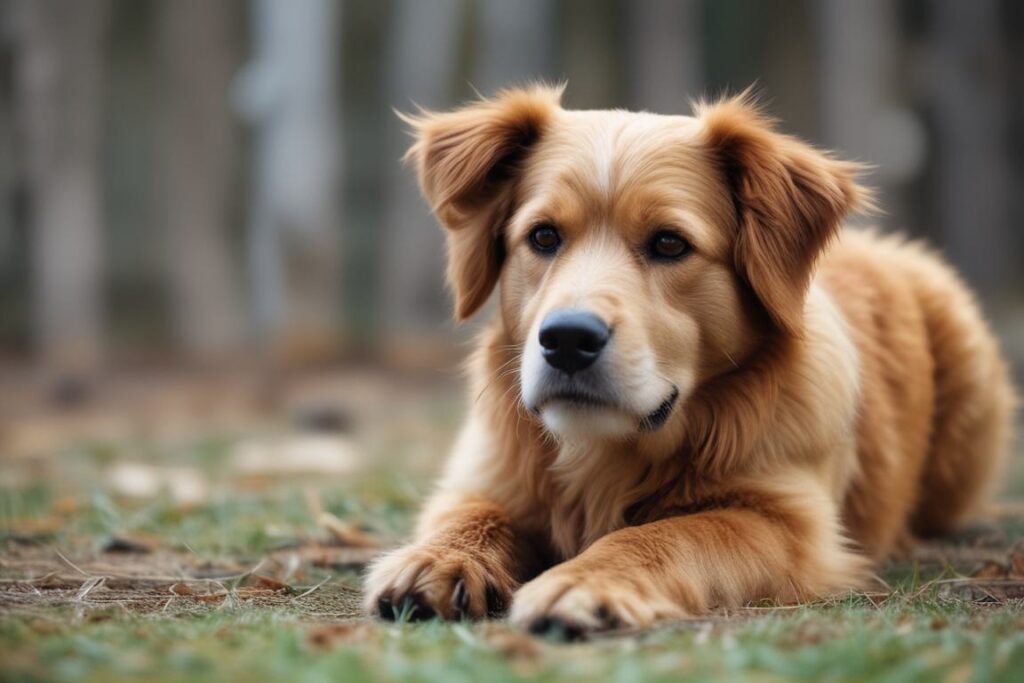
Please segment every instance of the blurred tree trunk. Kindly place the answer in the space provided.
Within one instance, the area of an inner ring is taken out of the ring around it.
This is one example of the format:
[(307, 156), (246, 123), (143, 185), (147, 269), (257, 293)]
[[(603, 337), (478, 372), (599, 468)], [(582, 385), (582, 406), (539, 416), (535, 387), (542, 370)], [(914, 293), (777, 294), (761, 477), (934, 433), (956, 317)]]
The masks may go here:
[(614, 0), (564, 0), (560, 4), (562, 13), (561, 60), (564, 73), (574, 75), (566, 91), (565, 99), (570, 108), (608, 108), (623, 105), (621, 99), (625, 67), (621, 48), (620, 33), (622, 14), (627, 8)]
[(627, 5), (628, 13), (626, 18), (628, 49), (627, 53), (629, 73), (627, 80), (631, 107), (666, 114), (689, 114), (689, 100), (698, 99), (702, 94), (703, 80), (703, 59), (701, 3), (697, 0), (634, 0)]
[(157, 129), (155, 206), (164, 248), (175, 334), (185, 351), (198, 358), (221, 359), (238, 350), (242, 337), (244, 316), (231, 256), (229, 233), (230, 175), (234, 167), (235, 149), (228, 97), (229, 85), (237, 64), (237, 44), (233, 28), (237, 7), (232, 1), (175, 0), (157, 3)]
[(845, 155), (872, 161), (872, 126), (888, 97), (888, 84), (894, 60), (893, 27), (895, 8), (886, 0), (860, 0), (853, 2), (842, 0), (823, 0), (818, 4), (820, 45), (822, 54), (820, 80), (822, 91), (822, 131), (824, 140)]
[(314, 361), (336, 353), (339, 288), (339, 124), (337, 93), (339, 58), (337, 51), (340, 19), (339, 4), (331, 0), (303, 0), (299, 2), (256, 0), (253, 4), (253, 61), (239, 85), (239, 104), (255, 125), (254, 155), (255, 173), (250, 211), (249, 256), (256, 328), (267, 347), (292, 362)]
[(60, 377), (87, 375), (95, 371), (102, 357), (103, 330), (101, 262), (103, 237), (102, 185), (100, 169), (101, 109), (104, 65), (103, 46), (111, 9), (108, 0), (21, 0), (15, 7), (17, 105), (26, 154), (33, 261), (35, 330), (41, 357), (48, 371)]
[[(381, 301), (386, 352), (394, 362), (422, 363), (424, 354), (434, 353), (428, 339), (450, 315), (442, 284), (444, 280), (444, 241), (417, 189), (414, 170), (398, 162), (410, 140), (397, 120), (388, 129), (391, 133), (388, 142), (387, 198), (384, 215), (386, 239), (382, 240)], [(387, 65), (389, 100), (396, 109), (408, 112), (417, 105), (436, 109), (450, 106), (458, 71), (459, 40), (466, 11), (466, 0), (445, 0), (430, 3), (419, 0), (398, 0), (395, 6), (388, 53), (392, 59)]]
[(553, 70), (555, 39), (554, 32), (556, 16), (554, 0), (519, 0), (510, 3), (505, 0), (479, 0), (477, 7), (477, 29), (475, 33), (475, 59), (472, 82), (482, 93), (491, 94), (499, 88), (541, 80)]
[(15, 286), (12, 273), (15, 269), (15, 198), (18, 186), (21, 181), (16, 142), (13, 84), (9, 76), (13, 73), (13, 59), (15, 34), (14, 29), (13, 3), (9, 0), (0, 0), (0, 339), (0, 350), (17, 336), (17, 324), (10, 315), (10, 308), (13, 303), (11, 294), (19, 295), (11, 291)]
[(820, 30), (821, 64), (819, 79), (822, 102), (821, 126), (823, 143), (843, 157), (871, 164), (873, 168), (867, 181), (879, 193), (878, 200), (890, 222), (898, 226), (906, 224), (909, 207), (899, 204), (905, 193), (895, 191), (921, 171), (924, 149), (924, 132), (922, 124), (910, 109), (896, 97), (899, 84), (896, 79), (899, 66), (896, 7), (887, 0), (824, 0), (817, 6)]
[(975, 0), (971, 2), (952, 0), (933, 0), (933, 34), (931, 38), (931, 87), (933, 91), (935, 132), (937, 137), (937, 185), (935, 193), (944, 246), (954, 255), (972, 283), (991, 293), (993, 288), (1009, 279), (1014, 243), (1008, 226), (1009, 172), (1007, 155), (1008, 137), (1006, 82), (1004, 76), (1005, 49), (1000, 30), (1000, 3), (996, 0)]

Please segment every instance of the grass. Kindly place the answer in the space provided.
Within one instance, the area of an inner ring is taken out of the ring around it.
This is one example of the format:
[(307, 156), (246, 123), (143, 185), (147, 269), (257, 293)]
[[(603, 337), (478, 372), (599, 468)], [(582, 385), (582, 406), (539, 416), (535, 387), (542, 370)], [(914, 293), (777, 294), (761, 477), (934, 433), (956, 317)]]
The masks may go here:
[[(0, 608), (0, 681), (228, 680), (489, 682), (578, 680), (620, 682), (697, 680), (902, 681), (1024, 681), (1024, 604), (1009, 598), (977, 603), (932, 580), (953, 574), (947, 567), (892, 566), (885, 577), (893, 589), (888, 595), (852, 595), (819, 604), (779, 608), (751, 608), (652, 631), (568, 645), (534, 639), (498, 623), (383, 624), (323, 615), (282, 598), (275, 603), (224, 598), (196, 611), (136, 610), (121, 604), (90, 601), (107, 588), (99, 583), (92, 595), (27, 610)], [(285, 548), (324, 536), (310, 508), (309, 491), (312, 486), (321, 505), (338, 518), (386, 539), (405, 534), (429, 480), (400, 475), (406, 468), (382, 468), (327, 482), (237, 476), (230, 470), (230, 441), (218, 440), (181, 450), (147, 453), (152, 463), (196, 466), (211, 483), (208, 500), (185, 506), (166, 493), (136, 501), (112, 492), (103, 480), (108, 468), (138, 453), (93, 445), (54, 454), (44, 467), (24, 464), (0, 484), (0, 579), (45, 575), (43, 568), (28, 572), (19, 560), (46, 555), (53, 572), (75, 573), (53, 558), (57, 549), (70, 558), (93, 558), (110, 536), (126, 534), (149, 538), (160, 550), (203, 563), (230, 562), (246, 568)], [(298, 563), (288, 569), (289, 595), (358, 585), (358, 574)], [(1008, 545), (1022, 537), (1020, 519), (1007, 524)], [(164, 555), (130, 557), (134, 563), (158, 562)], [(285, 561), (263, 572), (285, 572)]]
[(104, 681), (141, 676), (151, 680), (436, 681), (535, 681), (578, 680), (599, 681), (754, 680), (1019, 681), (1024, 671), (1024, 621), (1018, 607), (969, 607), (930, 600), (878, 609), (856, 603), (817, 608), (809, 607), (748, 620), (734, 625), (668, 629), (637, 638), (617, 638), (576, 645), (524, 644), (517, 641), (525, 637), (491, 626), (431, 623), (420, 625), (374, 626), (348, 633), (324, 647), (313, 628), (291, 614), (226, 611), (186, 620), (126, 615), (115, 618), (77, 620), (71, 614), (33, 621), (0, 620), (0, 637), (6, 649), (3, 677), (7, 680)]
[[(0, 534), (17, 534), (26, 526), (44, 525), (46, 541), (60, 545), (88, 539), (103, 539), (119, 533), (136, 533), (157, 536), (169, 544), (184, 546), (203, 554), (259, 555), (282, 543), (317, 531), (316, 520), (311, 517), (306, 491), (314, 487), (327, 511), (386, 538), (400, 537), (408, 531), (418, 501), (424, 493), (425, 482), (414, 483), (394, 471), (383, 469), (360, 473), (358, 479), (324, 488), (310, 481), (266, 479), (241, 483), (232, 480), (226, 463), (227, 445), (216, 448), (205, 446), (204, 476), (212, 482), (210, 499), (198, 506), (182, 505), (164, 492), (141, 501), (116, 497), (102, 481), (107, 467), (121, 459), (110, 455), (106, 448), (76, 449), (59, 456), (61, 476), (58, 481), (36, 476), (25, 486), (6, 486), (0, 481)], [(177, 452), (148, 458), (153, 464), (181, 463), (183, 459)]]

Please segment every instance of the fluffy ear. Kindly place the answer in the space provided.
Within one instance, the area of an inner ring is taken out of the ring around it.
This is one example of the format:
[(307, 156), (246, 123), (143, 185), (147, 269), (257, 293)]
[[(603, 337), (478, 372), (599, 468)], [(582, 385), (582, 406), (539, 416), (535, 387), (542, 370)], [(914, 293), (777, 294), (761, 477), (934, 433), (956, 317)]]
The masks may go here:
[(748, 93), (713, 104), (698, 104), (696, 113), (703, 123), (706, 143), (713, 157), (723, 170), (734, 194), (739, 223), (735, 254), (736, 265), (778, 328), (789, 333), (798, 333), (802, 329), (804, 300), (817, 257), (839, 229), (844, 216), (850, 212), (870, 205), (869, 192), (854, 181), (862, 166), (837, 160), (795, 138), (775, 132), (773, 122), (755, 106)]
[(422, 191), (438, 219), (447, 230), (448, 256), (448, 279), (456, 298), (455, 316), (460, 320), (467, 318), (483, 305), (495, 286), (504, 256), (503, 228), (514, 203), (515, 180), (522, 157), (538, 139), (559, 107), (562, 88), (536, 87), (503, 91), (493, 98), (479, 101), (454, 111), (444, 113), (422, 112), (418, 115), (401, 117), (412, 129), (415, 139), (405, 158), (415, 165)]

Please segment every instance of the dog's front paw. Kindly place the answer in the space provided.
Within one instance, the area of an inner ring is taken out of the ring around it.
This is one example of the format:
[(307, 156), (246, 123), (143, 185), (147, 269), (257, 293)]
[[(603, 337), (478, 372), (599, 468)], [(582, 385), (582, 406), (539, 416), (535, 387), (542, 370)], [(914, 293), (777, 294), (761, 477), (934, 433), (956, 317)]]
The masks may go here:
[(648, 627), (660, 621), (684, 618), (687, 614), (683, 607), (660, 593), (657, 587), (631, 577), (591, 572), (586, 573), (566, 567), (555, 567), (523, 586), (514, 596), (509, 619), (515, 624), (536, 634), (554, 635), (573, 640), (585, 638), (588, 633), (613, 630)]
[(365, 579), (364, 604), (367, 611), (387, 620), (409, 619), (418, 620), (440, 617), (446, 619), (477, 618), (497, 615), (505, 610), (516, 584), (501, 558), (481, 552), (473, 552), (439, 545), (415, 544), (394, 550), (375, 562)]

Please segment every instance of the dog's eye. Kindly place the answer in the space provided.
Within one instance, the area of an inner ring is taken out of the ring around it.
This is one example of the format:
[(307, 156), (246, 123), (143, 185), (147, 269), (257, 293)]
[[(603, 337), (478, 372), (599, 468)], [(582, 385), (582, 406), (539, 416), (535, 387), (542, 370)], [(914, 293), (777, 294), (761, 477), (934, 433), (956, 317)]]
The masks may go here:
[(555, 253), (561, 244), (561, 238), (557, 229), (552, 224), (541, 224), (534, 227), (529, 234), (529, 242), (533, 249), (539, 253), (548, 255)]
[(648, 251), (651, 258), (657, 260), (676, 260), (681, 258), (690, 252), (691, 248), (688, 242), (683, 238), (675, 233), (667, 231), (660, 231), (652, 237), (649, 243)]

